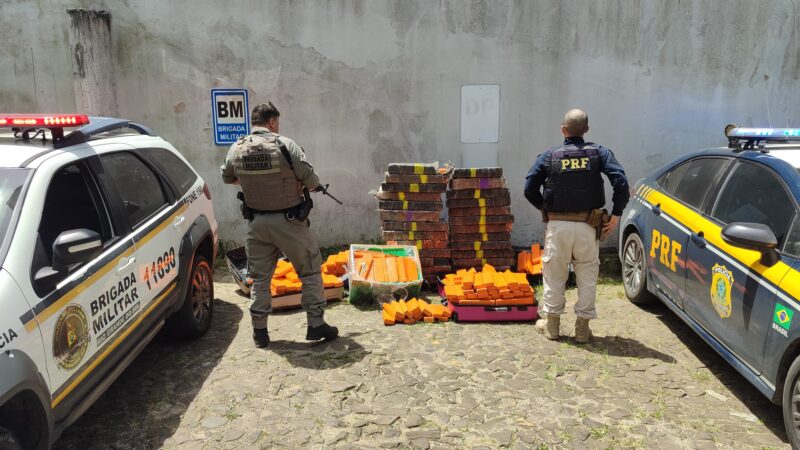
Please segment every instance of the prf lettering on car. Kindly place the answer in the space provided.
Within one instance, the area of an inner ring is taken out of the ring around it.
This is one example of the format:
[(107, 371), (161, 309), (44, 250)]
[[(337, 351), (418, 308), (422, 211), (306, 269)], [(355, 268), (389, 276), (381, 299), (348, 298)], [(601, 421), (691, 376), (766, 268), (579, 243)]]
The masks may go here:
[(589, 162), (589, 157), (583, 157), (581, 158), (570, 158), (561, 160), (561, 171), (574, 170), (586, 170)]
[(674, 272), (676, 271), (676, 261), (682, 250), (682, 244), (670, 239), (667, 235), (663, 234), (657, 230), (653, 229), (652, 234), (652, 239), (650, 251), (650, 255), (652, 258), (656, 258), (656, 253), (659, 253), (659, 262)]

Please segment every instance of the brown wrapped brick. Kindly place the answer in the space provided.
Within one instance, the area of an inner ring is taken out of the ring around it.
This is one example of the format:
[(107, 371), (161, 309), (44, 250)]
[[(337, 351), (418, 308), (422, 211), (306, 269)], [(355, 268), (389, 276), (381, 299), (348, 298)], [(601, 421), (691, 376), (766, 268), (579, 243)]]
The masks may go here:
[(423, 201), (430, 202), (435, 201), (441, 201), (441, 193), (413, 192), (387, 192), (380, 189), (375, 195), (378, 200), (394, 200)]
[(503, 170), (499, 167), (486, 167), (484, 168), (457, 168), (453, 170), (452, 177), (455, 178), (498, 178), (503, 176)]
[(387, 183), (418, 184), (446, 184), (450, 176), (441, 174), (433, 175), (417, 175), (397, 174), (393, 174), (386, 172), (384, 181)]
[(450, 225), (450, 233), (453, 234), (482, 233), (511, 232), (513, 225), (512, 223), (506, 223), (502, 224), (479, 224), (457, 225)]
[(471, 189), (487, 189), (506, 188), (507, 186), (504, 178), (456, 178), (458, 179), (453, 179), (449, 182), (450, 188), (454, 190)]
[(430, 231), (396, 231), (382, 230), (381, 233), (383, 240), (388, 241), (397, 241), (404, 240), (402, 241), (425, 240), (442, 240), (446, 241), (448, 238), (448, 232)]
[(448, 200), (453, 199), (469, 199), (484, 198), (505, 197), (509, 196), (509, 190), (505, 188), (499, 188), (495, 189), (473, 189), (453, 190), (449, 190), (445, 193)]
[(450, 209), (449, 212), (450, 217), (469, 216), (479, 217), (480, 216), (487, 216), (510, 215), (510, 207), (506, 206), (501, 207), (469, 208), (460, 208)]
[(423, 267), (422, 270), (423, 275), (446, 273), (452, 272), (452, 267), (449, 263), (445, 265), (433, 266), (427, 267)]
[(419, 258), (420, 263), (420, 267), (424, 268), (425, 267), (434, 266), (434, 258)]
[(447, 200), (447, 208), (464, 208), (487, 207), (497, 207), (510, 205), (510, 195), (505, 197), (484, 198), (474, 199), (453, 199)]
[(418, 250), (421, 249), (447, 249), (449, 246), (449, 242), (446, 240), (439, 241), (431, 240), (417, 240), (413, 241), (401, 240), (396, 241), (392, 241), (392, 245), (405, 245), (416, 246)]
[(504, 249), (512, 250), (511, 242), (505, 241), (474, 241), (468, 242), (451, 242), (450, 246), (452, 252), (459, 250), (506, 250)]
[(438, 231), (445, 232), (449, 231), (448, 224), (444, 222), (383, 222), (382, 226), (383, 230), (392, 231)]
[(500, 232), (498, 233), (480, 233), (458, 234), (451, 234), (449, 239), (453, 242), (464, 242), (487, 241), (510, 241), (510, 232)]
[(449, 259), (451, 255), (451, 250), (448, 248), (435, 249), (433, 248), (423, 248), (418, 250), (420, 258), (424, 257), (429, 258), (427, 257), (436, 258)]
[(495, 258), (514, 258), (515, 254), (513, 249), (504, 249), (502, 250), (466, 250), (452, 251), (452, 256), (453, 260)]
[(454, 269), (467, 268), (473, 267), (477, 269), (481, 268), (485, 264), (489, 264), (495, 267), (498, 271), (505, 270), (513, 266), (516, 261), (512, 258), (484, 258), (482, 259), (456, 259), (452, 260), (452, 266)]
[(379, 213), (381, 221), (388, 221), (399, 222), (403, 221), (412, 222), (414, 221), (419, 222), (433, 222), (438, 223), (440, 213), (437, 211), (410, 211), (380, 210)]
[(426, 211), (439, 211), (443, 209), (443, 205), (441, 201), (435, 202), (403, 201), (391, 201), (387, 200), (385, 201), (379, 201), (379, 209), (386, 210), (403, 210)]
[(489, 224), (508, 223), (513, 223), (514, 219), (514, 215), (502, 215), (482, 216), (478, 215), (470, 216), (463, 216), (449, 217), (449, 224), (452, 225), (480, 224), (481, 223)]
[(447, 184), (418, 184), (414, 183), (410, 184), (402, 183), (381, 183), (381, 191), (392, 192), (424, 193), (442, 193), (446, 191)]
[(388, 166), (388, 173), (397, 174), (414, 174), (418, 175), (422, 174), (431, 175), (438, 174), (438, 164), (434, 163), (390, 163)]

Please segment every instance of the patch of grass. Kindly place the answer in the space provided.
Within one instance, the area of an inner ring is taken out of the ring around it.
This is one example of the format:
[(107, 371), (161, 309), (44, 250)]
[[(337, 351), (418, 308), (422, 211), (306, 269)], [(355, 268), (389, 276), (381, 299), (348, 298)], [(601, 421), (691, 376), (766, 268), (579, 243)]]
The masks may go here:
[(703, 383), (709, 383), (713, 378), (711, 372), (705, 369), (698, 369), (690, 372), (691, 377), (697, 381)]
[(537, 446), (537, 450), (550, 450), (550, 446), (549, 445), (545, 443), (542, 443)]
[(574, 437), (574, 436), (565, 430), (562, 429), (557, 431), (556, 435), (562, 442), (567, 443), (571, 441)]
[(609, 430), (608, 426), (603, 425), (603, 426), (591, 428), (590, 433), (591, 437), (595, 439), (600, 439), (604, 437), (608, 434)]
[(234, 420), (242, 416), (242, 415), (236, 412), (232, 409), (230, 409), (222, 416), (230, 420)]

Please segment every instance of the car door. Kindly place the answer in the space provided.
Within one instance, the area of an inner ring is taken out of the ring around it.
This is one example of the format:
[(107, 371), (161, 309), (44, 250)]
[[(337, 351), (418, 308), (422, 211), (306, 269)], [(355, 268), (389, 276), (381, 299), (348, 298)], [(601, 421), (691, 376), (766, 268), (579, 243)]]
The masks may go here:
[(781, 253), (782, 262), (772, 267), (761, 265), (760, 252), (730, 245), (722, 239), (721, 230), (725, 225), (736, 222), (750, 222), (768, 225), (778, 239), (780, 249), (784, 246), (796, 213), (795, 202), (777, 175), (765, 166), (751, 162), (737, 162), (718, 194), (709, 216), (700, 217), (694, 224), (688, 250), (688, 264), (701, 268), (699, 276), (688, 276), (686, 311), (695, 320), (759, 374), (763, 364), (765, 339), (770, 329), (775, 307), (775, 289), (794, 261), (793, 257)]
[(657, 181), (658, 188), (653, 192), (646, 193), (651, 210), (646, 226), (646, 236), (648, 251), (648, 262), (654, 287), (664, 296), (683, 308), (686, 295), (686, 278), (689, 273), (694, 273), (697, 269), (686, 264), (686, 251), (691, 232), (689, 228), (690, 223), (705, 206), (712, 191), (731, 163), (731, 158), (703, 157), (687, 161), (664, 174)]
[[(115, 351), (123, 340), (122, 329), (135, 321), (137, 314), (137, 287), (130, 282), (128, 274), (134, 269), (133, 243), (118, 226), (111, 216), (108, 202), (97, 182), (96, 173), (92, 170), (91, 157), (61, 165), (49, 173), (47, 168), (38, 168), (35, 182), (47, 185), (42, 198), (35, 194), (26, 200), (26, 208), (35, 208), (39, 218), (29, 249), (31, 260), (27, 275), (14, 274), (17, 279), (27, 280), (26, 289), (35, 304), (31, 310), (21, 318), (26, 332), (31, 332), (38, 324), (45, 344), (47, 369), (50, 380), (51, 403), (56, 421), (65, 417), (104, 377), (114, 363)], [(102, 244), (102, 251), (90, 261), (68, 267), (66, 271), (46, 284), (36, 280), (38, 272), (53, 265), (53, 244), (64, 231), (87, 229), (99, 234)]]
[(177, 282), (179, 250), (178, 246), (185, 226), (184, 207), (176, 201), (172, 191), (149, 164), (133, 151), (125, 151), (103, 154), (100, 158), (108, 183), (113, 184), (123, 206), (121, 214), (125, 215), (129, 224), (135, 247), (136, 267), (132, 273), (141, 298), (143, 319), (147, 321), (146, 325), (156, 321), (179, 292)]

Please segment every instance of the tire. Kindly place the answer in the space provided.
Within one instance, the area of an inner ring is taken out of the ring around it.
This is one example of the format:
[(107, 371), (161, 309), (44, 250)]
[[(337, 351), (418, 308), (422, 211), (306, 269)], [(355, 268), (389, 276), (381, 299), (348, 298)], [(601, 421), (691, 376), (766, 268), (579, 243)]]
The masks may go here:
[(10, 430), (4, 427), (0, 427), (0, 450), (23, 450), (22, 441)]
[(213, 287), (213, 273), (207, 260), (202, 255), (197, 255), (194, 259), (190, 270), (187, 290), (182, 307), (168, 319), (167, 326), (170, 333), (175, 337), (181, 339), (194, 339), (203, 336), (210, 327), (213, 315), (214, 292)]
[(638, 233), (632, 232), (626, 239), (622, 254), (622, 273), (623, 285), (626, 296), (632, 303), (640, 305), (651, 303), (654, 297), (647, 289), (647, 262), (642, 241)]
[(782, 409), (786, 434), (792, 448), (800, 448), (800, 357), (797, 357), (790, 367), (784, 382), (782, 398)]

